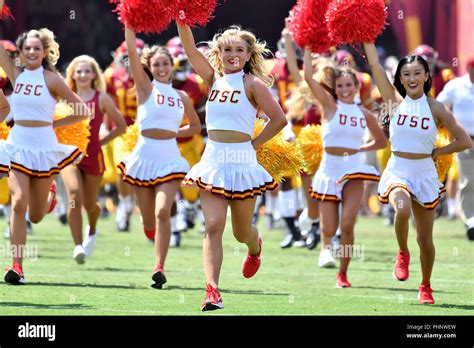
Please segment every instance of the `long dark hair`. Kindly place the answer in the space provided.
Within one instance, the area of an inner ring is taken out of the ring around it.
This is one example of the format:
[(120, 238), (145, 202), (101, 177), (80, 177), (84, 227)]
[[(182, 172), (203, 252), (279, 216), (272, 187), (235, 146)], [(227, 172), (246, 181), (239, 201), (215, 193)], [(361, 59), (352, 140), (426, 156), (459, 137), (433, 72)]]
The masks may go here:
[(401, 59), (397, 67), (394, 79), (394, 85), (401, 96), (405, 98), (407, 93), (401, 81), (401, 70), (404, 65), (417, 61), (423, 66), (426, 73), (428, 73), (428, 80), (424, 84), (423, 88), (425, 95), (429, 95), (428, 94), (431, 88), (432, 82), (429, 66), (426, 60), (422, 56), (416, 55), (411, 54)]
[[(401, 81), (401, 70), (404, 65), (418, 61), (422, 66), (423, 64), (424, 69), (428, 74), (428, 80), (424, 84), (423, 89), (426, 96), (429, 92), (431, 90), (432, 80), (428, 63), (422, 56), (416, 55), (411, 54), (401, 59), (397, 67), (394, 79), (394, 85), (397, 90), (402, 97), (405, 98), (407, 93)], [(389, 128), (393, 110), (389, 110), (388, 108), (383, 108), (378, 104), (373, 111), (380, 113), (378, 119), (386, 137), (389, 138)]]

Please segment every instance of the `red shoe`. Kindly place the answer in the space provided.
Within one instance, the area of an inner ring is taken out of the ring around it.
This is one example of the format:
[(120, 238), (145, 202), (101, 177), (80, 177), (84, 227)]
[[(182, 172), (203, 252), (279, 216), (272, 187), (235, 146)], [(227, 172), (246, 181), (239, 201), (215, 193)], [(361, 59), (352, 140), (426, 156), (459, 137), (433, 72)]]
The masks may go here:
[(204, 302), (201, 307), (201, 310), (204, 311), (215, 310), (224, 308), (224, 306), (219, 291), (211, 285), (207, 283), (206, 292), (206, 297)]
[(50, 213), (54, 210), (57, 204), (56, 193), (56, 185), (54, 181), (54, 179), (52, 182), (49, 190), (52, 194), (52, 199), (50, 205), (50, 206), (47, 213), (49, 214)]
[(147, 239), (153, 242), (154, 242), (155, 239), (156, 229), (150, 230), (146, 230), (148, 229), (144, 228), (144, 234), (146, 235)]
[(152, 280), (155, 282), (150, 286), (157, 289), (162, 289), (163, 284), (165, 284), (167, 280), (166, 279), (164, 272), (164, 271), (161, 265), (157, 265), (153, 271)]
[(25, 284), (25, 280), (23, 271), (21, 265), (17, 264), (15, 264), (11, 267), (6, 269), (6, 274), (5, 272), (4, 278), (5, 282), (9, 283), (12, 285), (23, 285)]
[(420, 304), (433, 304), (435, 303), (434, 299), (432, 295), (432, 290), (430, 285), (425, 285), (421, 284), (419, 288), (418, 299)]
[(242, 266), (242, 273), (245, 278), (250, 278), (254, 276), (257, 272), (259, 269), (261, 264), (261, 260), (260, 256), (262, 251), (262, 240), (259, 236), (258, 243), (260, 247), (260, 250), (258, 254), (253, 256), (248, 254), (247, 255), (244, 260)]
[(337, 276), (336, 284), (336, 288), (347, 288), (351, 287), (351, 285), (347, 279), (347, 274), (344, 272), (339, 272)]
[(393, 276), (396, 280), (403, 281), (407, 280), (409, 277), (409, 272), (410, 254), (407, 252), (399, 251), (397, 256), (397, 260), (395, 264), (393, 272)]

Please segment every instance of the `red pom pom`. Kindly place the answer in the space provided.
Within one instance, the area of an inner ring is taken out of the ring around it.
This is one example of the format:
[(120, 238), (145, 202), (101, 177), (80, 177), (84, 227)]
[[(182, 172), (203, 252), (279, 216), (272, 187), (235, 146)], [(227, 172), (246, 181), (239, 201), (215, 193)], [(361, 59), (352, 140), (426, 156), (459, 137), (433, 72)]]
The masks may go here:
[(181, 25), (187, 25), (191, 27), (201, 26), (205, 26), (213, 17), (212, 15), (217, 5), (217, 0), (179, 0), (174, 17), (177, 22)]
[(9, 18), (15, 19), (14, 18), (9, 7), (7, 5), (3, 5), (2, 10), (0, 13), (0, 20), (5, 20)]
[(294, 40), (302, 48), (310, 44), (314, 53), (322, 53), (328, 50), (333, 45), (330, 39), (327, 27), (325, 21), (325, 13), (328, 7), (330, 0), (299, 0), (290, 13), (290, 18), (289, 29)]
[(329, 31), (331, 38), (338, 46), (344, 44), (359, 44), (365, 42), (375, 42), (376, 37), (381, 34), (386, 24), (387, 10), (383, 0), (333, 0), (329, 6), (326, 13), (326, 18)]
[(176, 7), (176, 1), (172, 0), (110, 0), (111, 3), (118, 4), (114, 12), (118, 12), (119, 20), (124, 25), (133, 29), (137, 32), (148, 33), (159, 33), (165, 30), (169, 26)]

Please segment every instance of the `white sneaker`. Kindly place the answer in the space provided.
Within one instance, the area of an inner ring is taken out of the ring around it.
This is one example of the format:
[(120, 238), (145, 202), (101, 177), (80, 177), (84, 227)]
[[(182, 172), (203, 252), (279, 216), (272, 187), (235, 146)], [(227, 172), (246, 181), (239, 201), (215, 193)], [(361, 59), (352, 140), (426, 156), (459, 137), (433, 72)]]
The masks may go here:
[(79, 244), (80, 245), (76, 245), (73, 251), (73, 257), (78, 264), (84, 264), (86, 256), (83, 246)]
[(318, 263), (318, 267), (323, 268), (332, 268), (336, 266), (336, 262), (332, 255), (331, 254), (331, 250), (326, 248), (321, 251), (321, 252), (319, 256)]
[(293, 242), (293, 246), (298, 248), (305, 247), (306, 247), (306, 243), (304, 239), (303, 239)]
[(95, 234), (91, 235), (89, 233), (90, 229), (90, 225), (87, 225), (85, 233), (85, 238), (82, 245), (85, 251), (85, 255), (89, 257), (90, 256), (92, 255), (95, 248), (96, 240), (98, 232), (97, 230), (96, 230)]

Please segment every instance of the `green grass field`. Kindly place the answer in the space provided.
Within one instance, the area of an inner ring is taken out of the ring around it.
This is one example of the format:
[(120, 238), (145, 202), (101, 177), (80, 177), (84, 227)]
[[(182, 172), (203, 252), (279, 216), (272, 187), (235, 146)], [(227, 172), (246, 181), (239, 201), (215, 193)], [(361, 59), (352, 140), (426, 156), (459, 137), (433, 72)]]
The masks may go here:
[[(363, 257), (352, 261), (348, 275), (353, 287), (348, 289), (335, 289), (336, 269), (320, 269), (316, 266), (319, 247), (313, 251), (295, 248), (280, 250), (279, 243), (284, 233), (280, 230), (265, 230), (263, 218), (258, 224), (264, 237), (263, 266), (253, 279), (244, 279), (239, 269), (246, 251), (245, 247), (234, 240), (228, 223), (224, 238), (224, 260), (220, 283), (221, 294), (225, 305), (223, 310), (202, 313), (199, 309), (205, 295), (205, 282), (202, 264), (202, 237), (196, 229), (183, 234), (182, 246), (169, 252), (166, 267), (168, 282), (161, 291), (151, 288), (151, 272), (154, 265), (153, 246), (144, 238), (137, 213), (134, 214), (130, 233), (116, 232), (113, 216), (99, 221), (100, 233), (94, 255), (83, 265), (77, 265), (72, 258), (73, 245), (68, 226), (63, 226), (51, 215), (35, 227), (33, 235), (29, 236), (28, 245), (36, 248), (39, 257), (25, 260), (24, 267), (27, 286), (11, 286), (1, 281), (0, 286), (0, 315), (400, 315), (472, 315), (474, 308), (474, 243), (468, 241), (461, 222), (438, 219), (435, 224), (435, 242), (437, 253), (432, 282), (436, 304), (432, 306), (420, 306), (417, 301), (417, 290), (420, 280), (419, 253), (413, 230), (410, 231), (410, 246), (412, 258), (410, 279), (406, 282), (396, 282), (391, 275), (397, 248), (393, 229), (383, 225), (382, 219), (370, 219), (360, 218), (356, 227), (356, 242), (363, 251)], [(5, 268), (11, 261), (6, 256), (8, 241), (2, 239), (0, 261)], [(5, 226), (4, 218), (0, 223), (2, 234)]]

